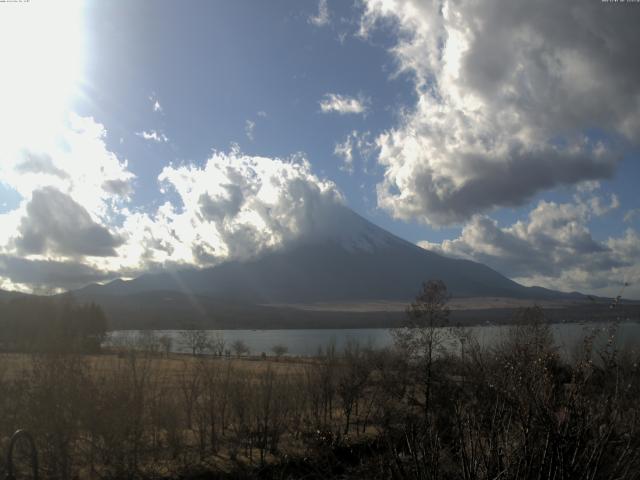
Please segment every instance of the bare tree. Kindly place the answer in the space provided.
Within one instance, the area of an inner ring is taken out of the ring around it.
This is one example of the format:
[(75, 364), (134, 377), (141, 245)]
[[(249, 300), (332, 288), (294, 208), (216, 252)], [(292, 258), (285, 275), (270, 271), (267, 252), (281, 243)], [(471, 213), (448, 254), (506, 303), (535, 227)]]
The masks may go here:
[(239, 339), (232, 342), (231, 347), (235, 354), (239, 357), (250, 352), (249, 348), (243, 340)]
[(204, 330), (185, 330), (180, 332), (180, 336), (183, 344), (187, 346), (191, 351), (193, 356), (202, 354), (210, 348), (210, 344), (208, 332)]
[(271, 349), (274, 354), (278, 359), (284, 355), (288, 354), (288, 349), (285, 345), (281, 344), (276, 344)]
[(169, 335), (163, 335), (159, 338), (158, 342), (160, 345), (166, 356), (168, 357), (171, 351), (173, 340)]
[(363, 395), (372, 369), (370, 364), (358, 342), (351, 340), (346, 345), (343, 355), (340, 374), (337, 385), (337, 392), (340, 398), (345, 421), (344, 434), (348, 434), (354, 408), (357, 415), (359, 401)]
[(226, 345), (226, 342), (222, 333), (221, 332), (217, 332), (211, 336), (209, 340), (211, 350), (213, 351), (214, 355), (221, 357), (224, 353)]
[(137, 338), (137, 347), (141, 350), (145, 352), (152, 353), (156, 353), (159, 349), (160, 345), (159, 338), (153, 330), (141, 330)]
[(431, 280), (423, 284), (422, 290), (406, 310), (407, 318), (404, 326), (391, 331), (396, 345), (407, 353), (408, 357), (414, 360), (418, 368), (418, 384), (422, 385), (424, 400), (414, 399), (417, 403), (422, 403), (425, 414), (425, 422), (429, 413), (431, 397), (433, 366), (435, 354), (443, 345), (447, 334), (440, 328), (448, 324), (450, 311), (447, 304), (449, 297), (446, 286), (441, 280)]

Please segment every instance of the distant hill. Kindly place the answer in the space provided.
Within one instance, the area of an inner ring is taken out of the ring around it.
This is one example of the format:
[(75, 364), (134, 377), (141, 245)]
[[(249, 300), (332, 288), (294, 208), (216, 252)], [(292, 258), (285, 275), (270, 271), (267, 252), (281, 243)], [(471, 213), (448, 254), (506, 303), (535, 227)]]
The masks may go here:
[(12, 299), (17, 298), (28, 296), (28, 294), (12, 291), (0, 290), (0, 301), (7, 301)]

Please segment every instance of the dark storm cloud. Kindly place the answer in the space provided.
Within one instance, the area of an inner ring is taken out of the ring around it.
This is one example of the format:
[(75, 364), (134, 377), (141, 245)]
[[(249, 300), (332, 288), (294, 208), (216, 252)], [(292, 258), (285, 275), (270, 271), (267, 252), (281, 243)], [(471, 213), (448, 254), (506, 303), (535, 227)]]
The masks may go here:
[(46, 187), (33, 192), (32, 198), (26, 208), (26, 215), (23, 219), (18, 229), (18, 235), (15, 239), (15, 246), (20, 254), (41, 254), (48, 253), (72, 257), (85, 255), (94, 256), (116, 256), (115, 248), (124, 242), (123, 240), (111, 234), (108, 229), (93, 221), (87, 210), (67, 195), (52, 187)]
[(117, 277), (114, 273), (98, 270), (78, 262), (68, 261), (31, 260), (8, 255), (0, 255), (0, 277), (5, 277), (18, 284), (27, 285), (37, 291), (52, 288), (70, 289), (80, 287), (92, 282), (108, 280)]
[(640, 10), (636, 8), (617, 8), (602, 2), (585, 2), (577, 0), (560, 2), (549, 0), (530, 2), (522, 0), (472, 2), (461, 6), (467, 19), (482, 19), (465, 23), (470, 29), (470, 48), (464, 56), (461, 79), (463, 85), (476, 91), (484, 97), (495, 97), (506, 104), (516, 104), (520, 112), (527, 112), (528, 121), (546, 125), (549, 130), (560, 132), (573, 129), (594, 127), (620, 132), (632, 139), (640, 132), (640, 57), (633, 46), (640, 42)]
[(618, 157), (614, 153), (601, 157), (594, 157), (590, 151), (564, 152), (550, 148), (545, 151), (524, 151), (515, 148), (503, 162), (477, 154), (460, 156), (456, 161), (467, 166), (465, 173), (470, 179), (459, 185), (447, 181), (428, 169), (421, 169), (417, 166), (410, 184), (413, 194), (413, 201), (423, 210), (429, 212), (429, 219), (434, 223), (462, 222), (478, 212), (489, 210), (497, 205), (506, 206), (516, 206), (531, 198), (541, 189), (545, 190), (564, 185), (570, 185), (582, 181), (609, 178), (613, 175)]

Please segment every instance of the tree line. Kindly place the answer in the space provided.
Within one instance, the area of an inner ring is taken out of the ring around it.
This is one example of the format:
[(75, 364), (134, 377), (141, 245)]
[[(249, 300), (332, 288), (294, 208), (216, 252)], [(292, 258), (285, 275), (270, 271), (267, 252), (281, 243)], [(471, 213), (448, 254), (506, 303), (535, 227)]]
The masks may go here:
[(54, 297), (27, 296), (15, 298), (0, 303), (0, 351), (11, 352), (75, 351), (84, 352), (98, 352), (106, 336), (108, 326), (106, 317), (100, 306), (94, 303), (80, 304), (70, 294)]

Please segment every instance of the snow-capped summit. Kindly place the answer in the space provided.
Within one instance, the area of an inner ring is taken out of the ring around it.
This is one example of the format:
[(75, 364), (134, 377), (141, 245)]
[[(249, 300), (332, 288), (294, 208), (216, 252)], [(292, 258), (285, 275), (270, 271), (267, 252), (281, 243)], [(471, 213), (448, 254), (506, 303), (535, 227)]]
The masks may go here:
[(373, 252), (377, 249), (383, 248), (397, 241), (404, 241), (360, 216), (350, 209), (344, 206), (338, 205), (319, 214), (316, 214), (312, 224), (308, 227), (308, 231), (303, 234), (288, 247), (298, 247), (302, 245), (309, 245), (332, 244), (340, 247), (350, 252)]

